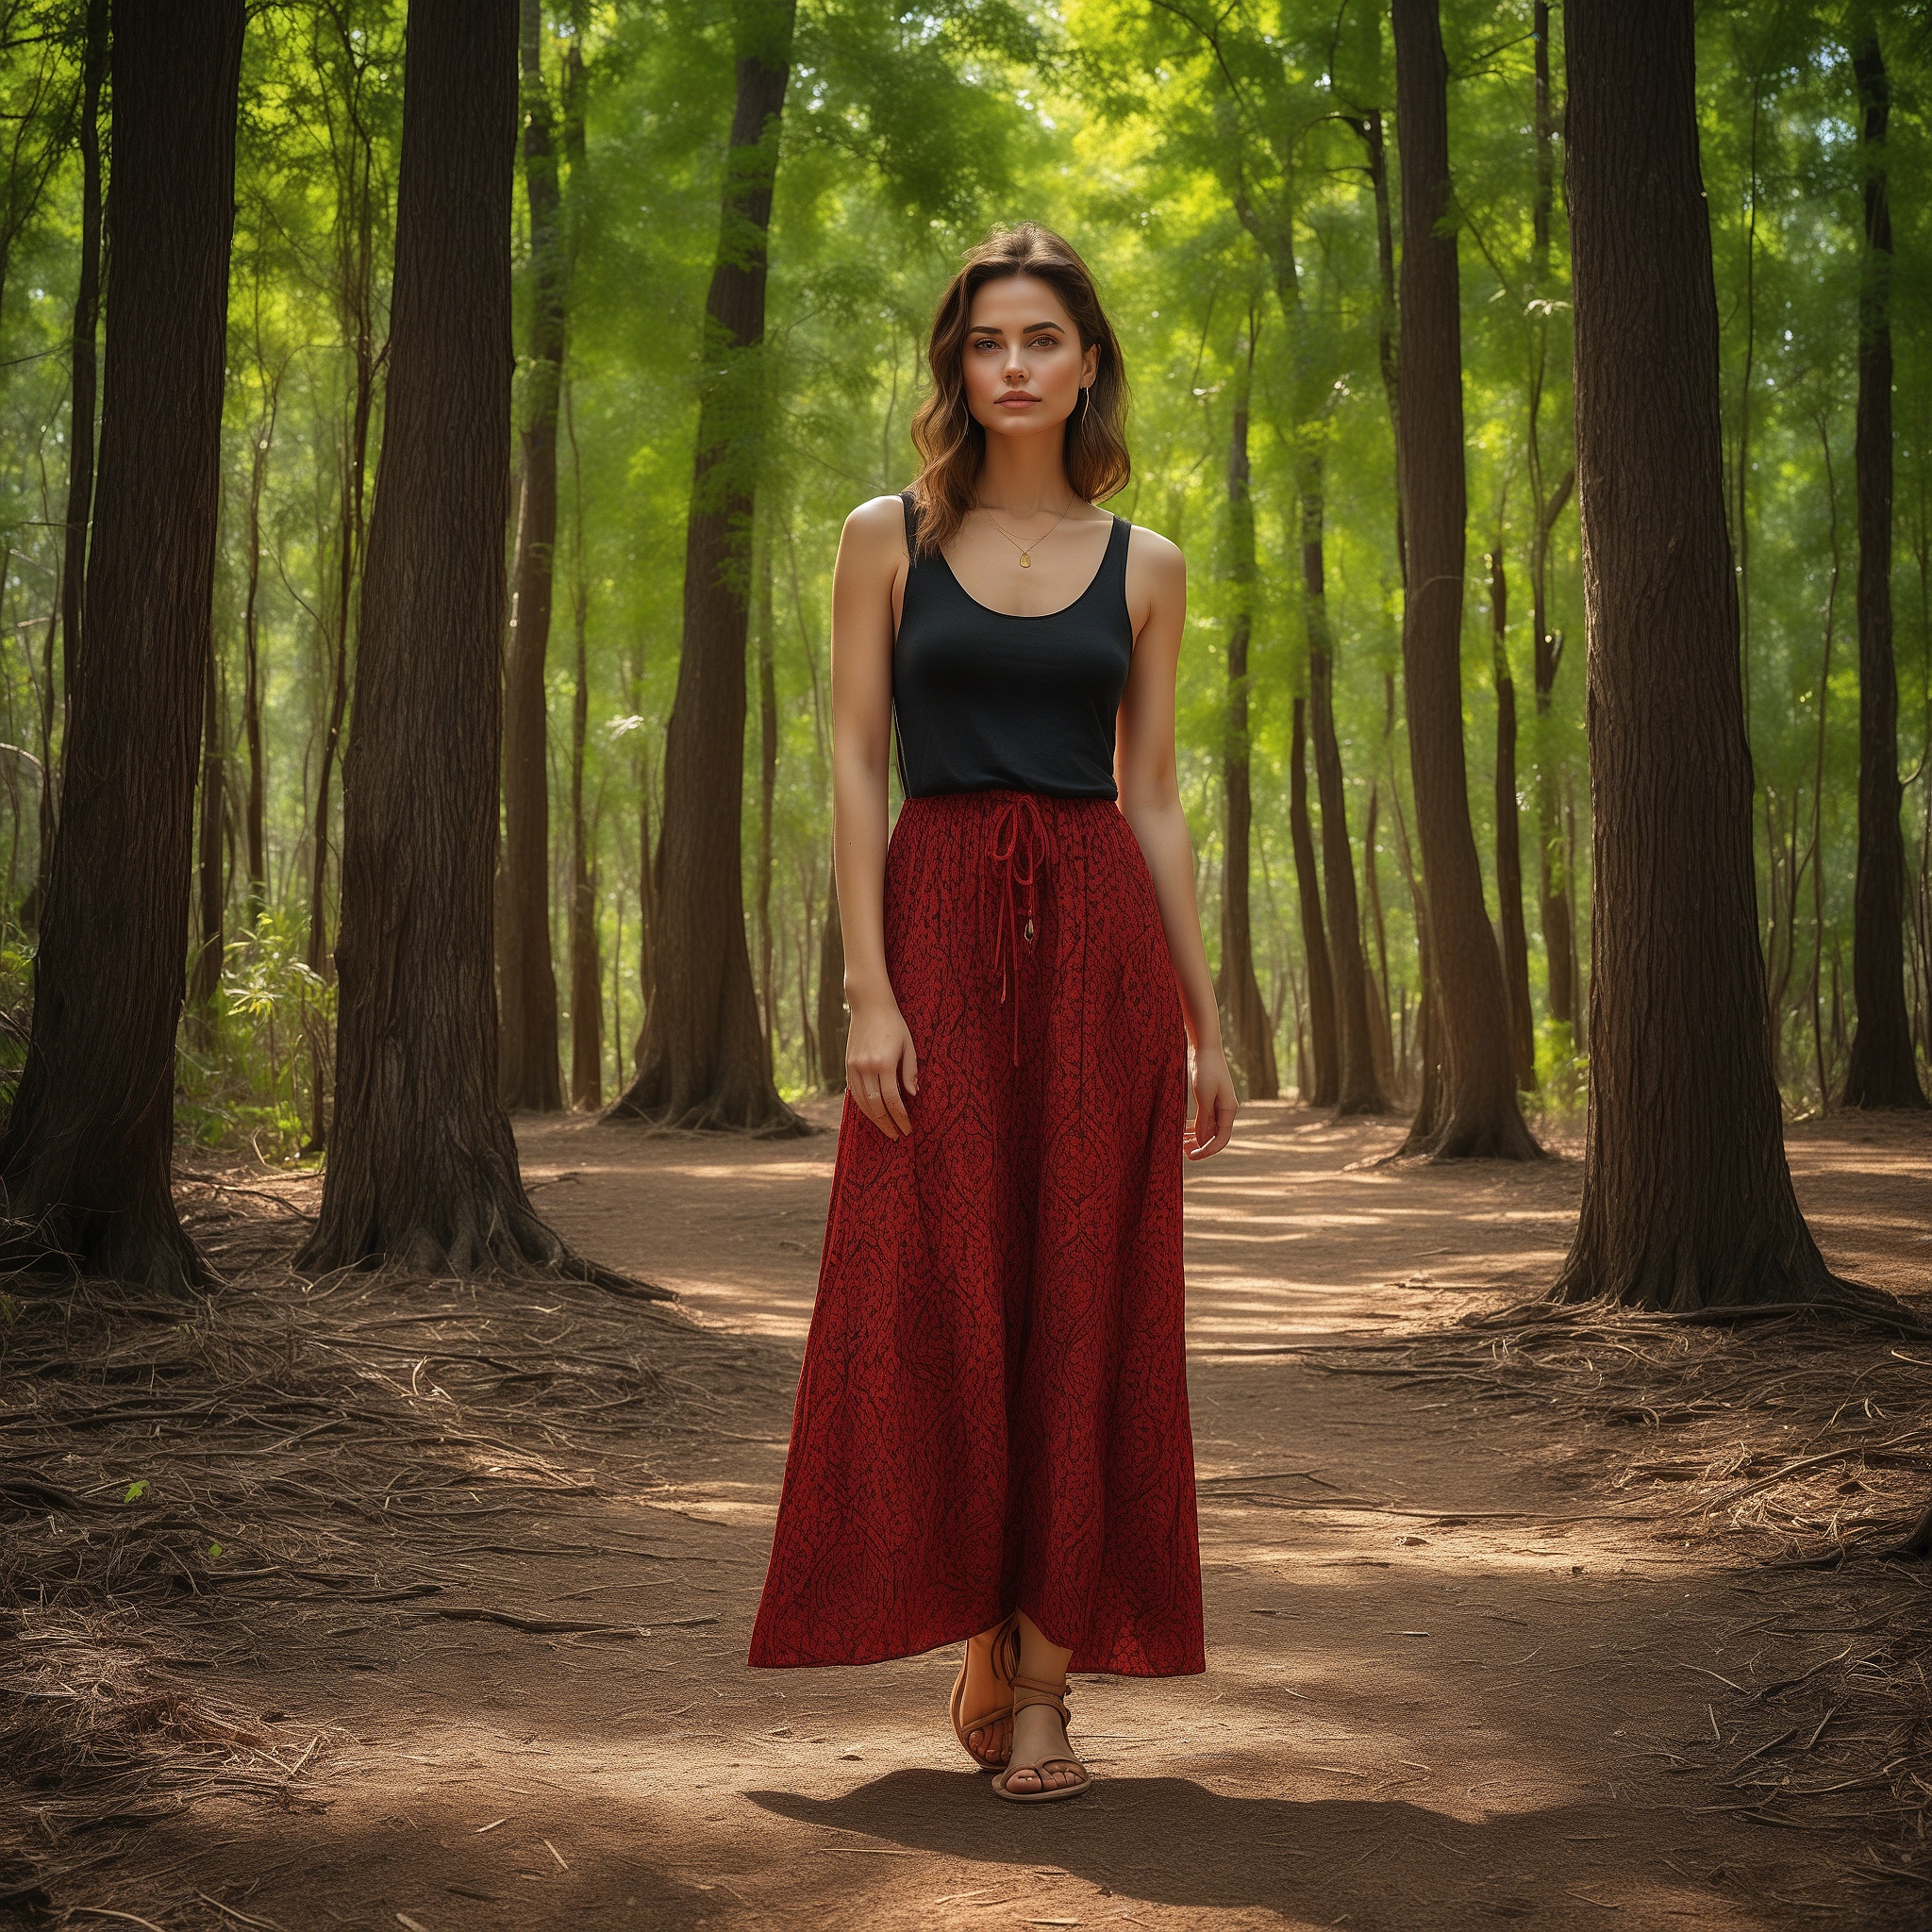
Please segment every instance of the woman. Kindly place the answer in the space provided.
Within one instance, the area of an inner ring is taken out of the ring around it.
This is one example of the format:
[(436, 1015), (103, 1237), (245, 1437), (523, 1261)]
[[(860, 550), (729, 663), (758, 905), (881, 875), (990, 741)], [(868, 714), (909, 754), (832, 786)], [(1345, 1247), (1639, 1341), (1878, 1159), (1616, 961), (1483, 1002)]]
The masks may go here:
[[(1062, 240), (1030, 224), (996, 232), (970, 257), (939, 303), (928, 351), (933, 388), (912, 425), (924, 466), (910, 491), (868, 502), (846, 520), (833, 584), (835, 855), (851, 1017), (843, 1109), (824, 1248), (772, 1557), (749, 1661), (772, 1667), (877, 1661), (968, 1638), (951, 1705), (955, 1731), (1004, 1798), (1033, 1803), (1074, 1797), (1091, 1780), (1067, 1742), (1067, 1670), (1174, 1675), (1205, 1668), (1182, 1323), (1181, 1163), (1224, 1147), (1237, 1109), (1199, 925), (1174, 760), (1174, 687), (1185, 609), (1185, 562), (1174, 544), (1094, 507), (1128, 480), (1122, 356), (1085, 265)], [(895, 723), (904, 805), (888, 842), (888, 758)], [(1184, 1017), (1194, 1045), (1194, 1120), (1187, 1130)]]

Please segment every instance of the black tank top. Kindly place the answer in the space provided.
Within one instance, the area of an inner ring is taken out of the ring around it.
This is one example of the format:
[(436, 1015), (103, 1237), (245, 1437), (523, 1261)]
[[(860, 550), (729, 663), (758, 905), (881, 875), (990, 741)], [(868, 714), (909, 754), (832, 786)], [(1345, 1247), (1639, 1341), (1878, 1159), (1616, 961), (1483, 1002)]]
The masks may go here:
[(1134, 639), (1124, 586), (1130, 524), (1115, 516), (1101, 565), (1074, 603), (1045, 616), (1016, 616), (993, 610), (967, 595), (942, 555), (914, 549), (914, 508), (905, 492), (907, 537), (909, 560), (892, 660), (893, 707), (902, 789), (908, 797), (1007, 788), (1063, 797), (1117, 798), (1113, 771), (1116, 717), (1131, 664)]

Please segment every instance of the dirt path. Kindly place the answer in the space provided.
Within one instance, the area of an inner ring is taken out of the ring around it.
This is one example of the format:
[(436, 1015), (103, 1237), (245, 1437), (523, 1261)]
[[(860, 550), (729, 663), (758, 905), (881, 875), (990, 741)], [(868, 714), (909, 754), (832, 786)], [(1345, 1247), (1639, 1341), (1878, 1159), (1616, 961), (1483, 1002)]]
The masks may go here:
[[(292, 1748), (325, 1739), (326, 1810), (281, 1816), (237, 1805), (150, 1826), (138, 1882), (98, 1893), (127, 1913), (170, 1907), (166, 1924), (450, 1928), (1113, 1925), (1184, 1927), (1767, 1926), (1912, 1923), (1896, 1893), (1831, 1888), (1849, 1840), (1766, 1827), (1702, 1766), (1743, 1753), (1739, 1686), (1816, 1662), (1820, 1638), (1761, 1626), (1755, 1574), (1708, 1540), (1665, 1541), (1650, 1492), (1607, 1491), (1585, 1457), (1535, 1416), (1392, 1380), (1326, 1373), (1310, 1346), (1417, 1326), (1547, 1282), (1574, 1214), (1577, 1168), (1374, 1169), (1398, 1130), (1257, 1106), (1227, 1157), (1190, 1176), (1190, 1327), (1209, 1654), (1205, 1679), (1081, 1684), (1075, 1737), (1100, 1782), (1078, 1805), (1028, 1811), (995, 1804), (945, 1727), (950, 1655), (854, 1672), (750, 1673), (742, 1663), (775, 1505), (794, 1366), (809, 1312), (834, 1141), (740, 1144), (557, 1121), (525, 1128), (525, 1167), (543, 1210), (585, 1253), (677, 1290), (700, 1323), (767, 1339), (774, 1371), (724, 1407), (707, 1439), (551, 1517), (558, 1556), (478, 1560), (476, 1591), (537, 1618), (604, 1617), (649, 1633), (625, 1644), (477, 1624), (415, 1624), (382, 1608), (309, 1610), (237, 1664), (237, 1693), (269, 1711)], [(1892, 1287), (1923, 1272), (1926, 1136), (1795, 1144), (1809, 1205), (1833, 1257)]]

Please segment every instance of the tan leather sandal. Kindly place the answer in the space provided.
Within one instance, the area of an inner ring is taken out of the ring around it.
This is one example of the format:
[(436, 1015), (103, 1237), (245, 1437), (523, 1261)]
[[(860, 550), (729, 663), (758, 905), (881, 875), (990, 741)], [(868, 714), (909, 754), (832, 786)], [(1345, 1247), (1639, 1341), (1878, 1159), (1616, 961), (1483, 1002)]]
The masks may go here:
[[(1074, 1797), (1089, 1790), (1093, 1780), (1084, 1765), (1073, 1757), (1053, 1757), (1033, 1764), (1014, 1764), (1009, 1761), (1007, 1769), (992, 1780), (992, 1790), (998, 1797), (1012, 1802), (1025, 1803), (1056, 1801)], [(1058, 1686), (1018, 1675), (1017, 1669), (1011, 1678), (1014, 1691), (1013, 1709), (1015, 1721), (1020, 1710), (1037, 1705), (1054, 1707), (1065, 1727), (1071, 1723), (1066, 1699), (1071, 1692), (1064, 1677)], [(1041, 1779), (1041, 1789), (1035, 1790), (1014, 1790), (1008, 1786), (1015, 1770), (1033, 1770)], [(1065, 1768), (1079, 1772), (1078, 1781), (1056, 1787), (1047, 1787), (1044, 1781), (1049, 1771)]]
[(1010, 1739), (1006, 1752), (993, 1757), (982, 1757), (969, 1741), (973, 1732), (988, 1730), (1011, 1716), (1011, 1686), (1019, 1657), (1020, 1637), (1016, 1611), (997, 1625), (991, 1646), (991, 1668), (995, 1683), (1003, 1693), (1000, 1702), (977, 1715), (967, 1717), (962, 1710), (967, 1679), (968, 1658), (963, 1656), (951, 1697), (950, 1708), (953, 1726), (962, 1747), (983, 1771), (994, 1772), (1005, 1765), (1010, 1754)]

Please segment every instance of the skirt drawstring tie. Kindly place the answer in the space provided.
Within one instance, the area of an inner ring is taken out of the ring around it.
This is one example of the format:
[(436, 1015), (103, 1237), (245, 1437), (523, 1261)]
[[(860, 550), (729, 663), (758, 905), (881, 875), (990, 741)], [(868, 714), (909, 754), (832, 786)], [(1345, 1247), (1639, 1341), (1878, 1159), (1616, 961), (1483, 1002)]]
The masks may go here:
[(1008, 1003), (1010, 977), (1012, 1017), (1012, 1065), (1020, 1064), (1019, 950), (1023, 941), (1030, 952), (1038, 933), (1037, 885), (1041, 869), (1056, 857), (1055, 842), (1032, 793), (1022, 792), (1001, 801), (993, 817), (986, 856), (1000, 875), (1001, 904), (997, 910), (993, 966), (1000, 974), (1000, 1003)]

